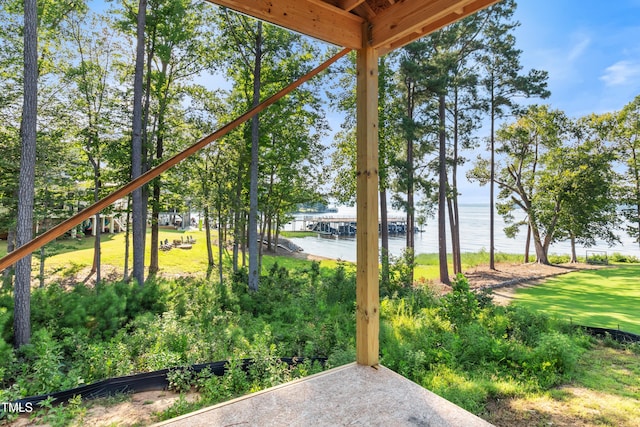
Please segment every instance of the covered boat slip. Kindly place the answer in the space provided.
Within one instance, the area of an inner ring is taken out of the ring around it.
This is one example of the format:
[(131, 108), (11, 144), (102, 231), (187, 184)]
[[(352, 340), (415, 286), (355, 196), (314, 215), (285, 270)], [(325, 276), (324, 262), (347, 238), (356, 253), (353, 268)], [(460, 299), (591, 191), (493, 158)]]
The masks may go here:
[(374, 368), (353, 363), (260, 392), (249, 395), (164, 422), (157, 426), (185, 427), (228, 426), (358, 426), (392, 426), (473, 427), (490, 426), (490, 424), (388, 369), (381, 366)]

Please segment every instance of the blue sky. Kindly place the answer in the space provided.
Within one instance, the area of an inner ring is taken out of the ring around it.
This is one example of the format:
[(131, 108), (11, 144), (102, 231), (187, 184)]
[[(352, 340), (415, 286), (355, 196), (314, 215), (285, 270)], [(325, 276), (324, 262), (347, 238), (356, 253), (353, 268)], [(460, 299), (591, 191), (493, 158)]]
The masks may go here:
[(520, 0), (516, 13), (516, 19), (522, 23), (516, 32), (517, 44), (522, 51), (522, 62), (526, 70), (532, 68), (549, 71), (549, 88), (553, 94), (545, 102), (573, 117), (596, 113), (619, 110), (640, 92), (640, 0)]
[[(519, 0), (515, 18), (521, 24), (516, 31), (516, 45), (522, 51), (521, 58), (524, 73), (533, 68), (547, 71), (549, 75), (548, 86), (552, 96), (544, 100), (534, 99), (529, 102), (549, 104), (553, 109), (563, 110), (569, 117), (575, 118), (593, 113), (616, 112), (640, 94), (640, 0)], [(460, 179), (461, 203), (488, 203), (488, 188)], [(486, 136), (489, 132), (482, 129), (479, 135)]]

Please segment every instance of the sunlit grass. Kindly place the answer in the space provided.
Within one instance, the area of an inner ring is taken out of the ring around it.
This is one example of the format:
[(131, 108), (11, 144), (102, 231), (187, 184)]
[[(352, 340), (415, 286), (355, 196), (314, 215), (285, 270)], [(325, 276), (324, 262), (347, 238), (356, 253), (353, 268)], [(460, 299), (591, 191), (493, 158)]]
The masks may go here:
[[(159, 258), (161, 273), (170, 275), (206, 273), (208, 265), (204, 231), (190, 231), (167, 229), (161, 229), (159, 239), (172, 241), (191, 236), (196, 239), (196, 244), (188, 250), (174, 248), (169, 251), (160, 251)], [(47, 245), (47, 254), (46, 265), (48, 271), (75, 271), (91, 265), (93, 261), (93, 237), (89, 236), (74, 240), (70, 239), (57, 241)], [(105, 234), (101, 237), (102, 246), (101, 251), (103, 264), (123, 268), (124, 262), (125, 233)], [(416, 258), (415, 279), (424, 281), (437, 280), (439, 276), (439, 261), (438, 254), (418, 254)], [(275, 256), (266, 253), (263, 259), (263, 272), (267, 271), (275, 262), (289, 269), (296, 268), (306, 268), (310, 261), (284, 256)], [(462, 253), (463, 270), (490, 262), (489, 255), (485, 250), (475, 253)], [(522, 255), (496, 253), (496, 262), (521, 262)], [(309, 234), (315, 237), (316, 233), (281, 231), (281, 237), (304, 237)], [(214, 262), (218, 265), (217, 232), (212, 230), (213, 252)], [(339, 262), (332, 260), (324, 260), (320, 262), (322, 268), (335, 268)], [(0, 241), (0, 256), (6, 255), (7, 241)], [(231, 252), (224, 252), (223, 263), (228, 266), (231, 262)], [(147, 234), (147, 252), (145, 265), (149, 264), (150, 233)], [(448, 256), (449, 271), (452, 272), (452, 259)], [(34, 268), (37, 268), (38, 261), (34, 256)], [(131, 257), (128, 264), (131, 266)], [(351, 262), (344, 265), (353, 265)]]
[(316, 237), (318, 233), (317, 232), (305, 231), (286, 231), (282, 230), (284, 231), (280, 231), (280, 236), (287, 238), (297, 238), (312, 237)]
[(500, 404), (501, 410), (495, 410), (485, 419), (498, 425), (506, 425), (520, 419), (519, 425), (573, 425), (598, 426), (602, 425), (628, 427), (639, 425), (640, 415), (640, 357), (628, 349), (615, 349), (598, 345), (581, 356), (571, 382), (549, 390), (524, 394), (520, 393), (514, 394), (512, 399), (501, 399)]
[[(463, 269), (485, 264), (489, 265), (489, 253), (483, 250), (476, 252), (465, 252), (461, 254)], [(439, 265), (439, 256), (436, 252), (429, 254), (418, 254), (416, 257), (416, 263), (420, 265)], [(501, 253), (499, 252), (495, 254), (495, 261), (500, 262), (521, 263), (523, 260), (523, 255)], [(452, 265), (452, 259), (450, 253), (447, 258), (450, 265)]]
[[(606, 393), (629, 398), (640, 399), (640, 356), (628, 350), (618, 350), (607, 347), (598, 347), (587, 353), (580, 359), (579, 368), (575, 380), (585, 387), (602, 393)], [(636, 414), (640, 419), (640, 406)]]
[[(159, 251), (160, 273), (166, 275), (191, 275), (206, 274), (208, 267), (208, 258), (205, 231), (189, 230), (160, 229), (159, 235), (160, 241), (186, 240), (189, 236), (197, 241), (188, 249), (173, 248), (168, 251)], [(47, 272), (58, 272), (62, 274), (72, 274), (92, 265), (94, 249), (94, 237), (89, 236), (76, 239), (59, 240), (45, 245), (45, 267)], [(120, 269), (124, 269), (125, 233), (103, 234), (101, 238), (101, 261), (104, 266), (111, 266)], [(262, 265), (264, 273), (276, 262), (289, 269), (307, 268), (311, 261), (284, 256), (277, 256), (265, 254)], [(219, 261), (216, 231), (212, 231), (212, 246), (214, 263), (217, 267)], [(150, 233), (147, 232), (145, 265), (148, 266), (150, 261)], [(332, 260), (324, 260), (320, 262), (322, 268), (335, 268), (339, 262)], [(223, 265), (231, 266), (231, 251), (224, 250), (223, 255)], [(6, 241), (0, 241), (0, 256), (6, 255)], [(39, 257), (33, 256), (33, 271), (38, 271), (39, 265)], [(130, 246), (129, 269), (132, 264), (132, 250)]]
[(619, 329), (629, 332), (640, 334), (640, 318), (638, 308), (640, 304), (640, 265), (626, 265), (594, 270), (585, 270), (560, 276), (549, 280), (538, 286), (520, 289), (515, 293), (516, 303), (525, 305), (536, 310), (540, 310), (574, 323), (587, 326)]

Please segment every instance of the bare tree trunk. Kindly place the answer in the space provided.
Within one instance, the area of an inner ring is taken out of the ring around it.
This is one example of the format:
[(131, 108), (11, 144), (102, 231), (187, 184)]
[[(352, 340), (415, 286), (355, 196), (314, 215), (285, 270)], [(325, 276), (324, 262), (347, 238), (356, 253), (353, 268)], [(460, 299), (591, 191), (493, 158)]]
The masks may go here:
[(39, 276), (39, 287), (42, 288), (44, 287), (45, 283), (44, 275), (45, 271), (45, 256), (46, 258), (45, 249), (43, 245), (40, 249)]
[(233, 273), (237, 273), (239, 266), (239, 247), (243, 231), (241, 229), (241, 216), (243, 212), (241, 200), (242, 194), (242, 185), (243, 181), (242, 176), (242, 163), (239, 159), (238, 166), (236, 188), (234, 219), (234, 223), (233, 227), (234, 233), (232, 262), (233, 266)]
[(160, 178), (158, 177), (153, 183), (151, 225), (150, 259), (149, 270), (149, 276), (155, 276), (159, 269), (159, 225), (160, 203), (161, 187)]
[[(409, 280), (412, 285), (414, 276), (414, 263), (415, 235), (413, 227), (415, 223), (414, 183), (414, 149), (413, 132), (407, 139), (407, 200), (406, 223), (406, 243), (407, 253), (410, 258), (410, 275)], [(407, 111), (407, 115), (411, 121), (414, 117), (415, 93), (415, 89), (414, 84), (410, 82), (408, 86)]]
[(455, 212), (452, 198), (450, 196), (447, 200), (447, 208), (449, 220), (450, 228), (450, 232), (452, 243), (452, 257), (454, 274), (462, 273), (461, 269), (459, 251), (460, 253), (459, 245), (459, 241), (460, 240), (456, 239), (457, 225), (455, 218)]
[[(3, 272), (3, 288), (11, 288), (12, 279), (14, 271), (13, 266), (6, 268)], [(7, 255), (15, 250), (15, 229), (11, 227), (8, 231), (7, 244)]]
[[(249, 267), (248, 286), (251, 291), (257, 291), (258, 289), (260, 272), (259, 272), (257, 224), (258, 214), (258, 168), (259, 134), (259, 115), (257, 114), (252, 117), (251, 128), (251, 152), (250, 175), (249, 208), (248, 235), (249, 259)], [(262, 22), (258, 20), (257, 25), (255, 45), (255, 60), (253, 74), (253, 107), (257, 106), (260, 101), (262, 48)]]
[(243, 212), (243, 217), (241, 225), (241, 229), (242, 231), (240, 244), (241, 248), (241, 264), (243, 268), (247, 266), (246, 260), (247, 256), (246, 252), (247, 250), (247, 239), (248, 241), (247, 235), (248, 213)]
[[(96, 273), (96, 283), (101, 282), (101, 238), (102, 228), (101, 224), (102, 220), (99, 211), (94, 218), (95, 224), (94, 255), (92, 273)], [(99, 158), (92, 161), (94, 169), (94, 203), (100, 200), (100, 189), (101, 185), (100, 172), (100, 161)]]
[(439, 184), (438, 207), (438, 232), (439, 254), (439, 261), (440, 281), (444, 284), (450, 285), (450, 280), (448, 270), (446, 235), (446, 198), (447, 180), (446, 149), (445, 116), (445, 96), (443, 94), (439, 96)]
[[(145, 33), (147, 0), (139, 0), (137, 20), (137, 40), (134, 85), (133, 110), (132, 139), (132, 180), (142, 175), (143, 164), (142, 111), (143, 77), (145, 46)], [(133, 203), (133, 276), (140, 286), (144, 286), (144, 260), (146, 217), (143, 188), (134, 189), (132, 197)]]
[[(24, 81), (23, 106), (20, 130), (22, 144), (21, 151), (18, 196), (18, 202), (16, 236), (16, 247), (18, 248), (30, 241), (33, 234), (33, 222), (37, 126), (37, 104), (38, 70), (37, 39), (37, 5), (36, 0), (24, 0)], [(30, 342), (31, 333), (30, 304), (31, 272), (31, 253), (15, 263), (14, 312), (14, 347), (19, 348)]]
[(209, 206), (205, 203), (204, 209), (205, 233), (207, 249), (208, 265), (210, 266), (214, 266), (213, 251), (211, 239), (210, 218)]
[(389, 283), (389, 244), (388, 221), (386, 194), (386, 189), (381, 186), (379, 194), (380, 201), (381, 231), (380, 229), (381, 241), (381, 274), (383, 283)]
[(489, 267), (491, 270), (495, 270), (495, 243), (494, 239), (495, 231), (495, 209), (494, 205), (495, 201), (495, 104), (493, 93), (491, 95), (492, 99), (491, 103), (490, 124), (490, 200), (490, 235), (489, 254), (490, 258), (489, 263)]
[(95, 222), (94, 226), (95, 227), (94, 251), (94, 255), (92, 272), (96, 273), (96, 283), (99, 283), (101, 280), (101, 238), (102, 228), (101, 224), (102, 220), (99, 212), (94, 216)]
[(225, 228), (223, 224), (221, 211), (221, 207), (219, 205), (218, 208), (218, 264), (219, 280), (221, 285), (223, 282), (223, 258), (224, 242), (226, 237), (226, 233), (224, 232)]
[(535, 250), (536, 252), (537, 262), (541, 264), (549, 265), (550, 263), (548, 259), (547, 251), (548, 247), (543, 243), (539, 232), (537, 228), (532, 225), (531, 227), (534, 243)]
[(571, 247), (571, 256), (570, 263), (577, 263), (576, 244), (575, 237), (572, 233), (570, 237)]
[(125, 243), (124, 266), (123, 281), (128, 282), (129, 280), (129, 255), (130, 251), (131, 217), (131, 207), (132, 197), (133, 196), (129, 195), (127, 205), (126, 220)]
[(280, 217), (278, 213), (276, 216), (275, 236), (274, 241), (274, 254), (276, 254), (277, 256), (278, 250), (279, 241), (280, 233), (280, 225), (281, 227), (280, 221)]
[(452, 255), (454, 274), (462, 273), (459, 216), (458, 202), (457, 181), (458, 152), (459, 138), (459, 130), (458, 121), (459, 117), (458, 104), (458, 87), (454, 88), (454, 106), (455, 110), (453, 115), (454, 117), (453, 145), (451, 167), (451, 185), (449, 189), (450, 193), (448, 199), (448, 203), (450, 226), (450, 231), (452, 243)]
[(527, 228), (527, 233), (525, 246), (524, 263), (529, 263), (530, 255), (531, 232), (531, 227), (528, 223)]

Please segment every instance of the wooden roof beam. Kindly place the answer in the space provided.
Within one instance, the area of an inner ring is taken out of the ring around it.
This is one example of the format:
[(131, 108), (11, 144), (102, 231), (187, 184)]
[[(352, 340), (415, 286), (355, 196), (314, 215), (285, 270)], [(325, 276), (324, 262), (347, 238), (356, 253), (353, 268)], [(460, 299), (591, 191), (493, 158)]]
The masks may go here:
[(421, 37), (491, 5), (500, 0), (415, 0), (396, 3), (371, 20), (371, 46), (378, 49), (381, 55), (405, 45)]
[(338, 7), (344, 10), (349, 12), (356, 8), (358, 6), (365, 2), (365, 0), (331, 0), (330, 2), (334, 4)]
[(337, 45), (353, 49), (358, 49), (362, 47), (362, 31), (363, 19), (338, 7), (320, 0), (284, 0), (280, 1), (258, 0), (207, 0), (207, 1), (291, 30)]

